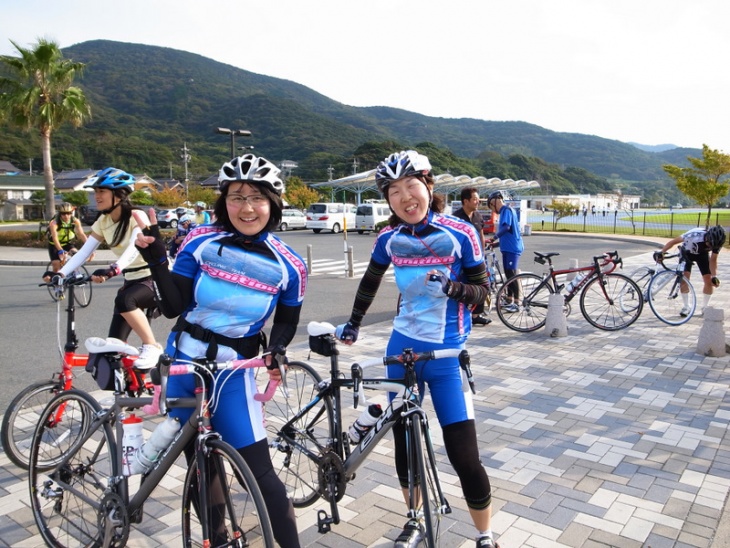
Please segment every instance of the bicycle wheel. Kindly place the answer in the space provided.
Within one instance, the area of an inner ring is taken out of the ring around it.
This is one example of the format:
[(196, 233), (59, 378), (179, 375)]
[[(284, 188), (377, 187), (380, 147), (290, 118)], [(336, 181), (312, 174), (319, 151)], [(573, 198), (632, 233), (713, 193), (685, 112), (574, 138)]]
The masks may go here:
[(26, 470), (29, 466), (32, 437), (41, 414), (48, 403), (61, 390), (61, 383), (57, 380), (50, 379), (32, 384), (21, 391), (11, 402), (5, 412), (0, 430), (0, 439), (3, 448), (9, 459), (16, 465)]
[[(207, 453), (203, 463), (194, 460), (189, 466), (183, 487), (182, 522), (183, 546), (231, 546), (274, 547), (274, 536), (263, 496), (252, 472), (239, 453), (228, 444), (220, 440), (212, 438), (206, 442)], [(199, 484), (200, 465), (205, 466), (209, 481), (207, 503), (201, 505)], [(210, 538), (204, 540), (201, 519), (203, 514), (202, 505), (205, 509), (205, 519), (208, 525)]]
[[(549, 298), (553, 291), (547, 283), (543, 284), (543, 278), (535, 274), (529, 273), (521, 273), (507, 280), (497, 293), (496, 300), (496, 308), (498, 316), (507, 327), (520, 332), (532, 332), (544, 326), (546, 320)], [(520, 303), (516, 311), (510, 311), (507, 295), (508, 289), (513, 284), (517, 284), (519, 289)]]
[(321, 378), (310, 365), (300, 362), (290, 362), (286, 374), (290, 397), (286, 398), (281, 387), (277, 392), (274, 398), (265, 404), (265, 417), (269, 438), (270, 454), (276, 473), (285, 486), (294, 506), (299, 508), (310, 506), (320, 497), (319, 472), (318, 461), (324, 450), (331, 447), (334, 427), (332, 403), (329, 397), (320, 398), (298, 418), (294, 420), (296, 414), (317, 399)]
[[(672, 271), (663, 271), (656, 274), (650, 282), (648, 291), (650, 308), (658, 319), (669, 325), (681, 325), (690, 320), (696, 309), (696, 296), (694, 288), (690, 281), (680, 272)], [(683, 301), (686, 295), (681, 293), (682, 282), (686, 283), (688, 291), (686, 294), (687, 302)], [(683, 307), (687, 308), (685, 316), (681, 315)]]
[[(74, 292), (75, 300), (79, 307), (83, 308), (88, 307), (91, 301), (93, 289), (93, 284), (90, 280), (85, 283), (74, 286)], [(76, 270), (88, 278), (89, 274), (88, 270), (83, 266)]]
[(415, 476), (419, 490), (421, 505), (421, 516), (423, 520), (425, 532), (424, 540), (426, 547), (434, 548), (439, 545), (439, 541), (441, 534), (441, 520), (444, 514), (452, 512), (444, 496), (439, 479), (435, 455), (426, 417), (416, 415), (411, 424), (411, 428), (416, 471)]
[(603, 274), (603, 281), (597, 276), (587, 282), (581, 292), (580, 299), (580, 310), (587, 321), (597, 328), (609, 331), (616, 331), (627, 327), (636, 321), (640, 315), (643, 308), (643, 299), (639, 286), (626, 275), (615, 273)]
[[(58, 299), (56, 292), (54, 287), (50, 285), (46, 286), (46, 287), (53, 301), (56, 302)], [(53, 268), (52, 267), (52, 263), (50, 262), (46, 265), (46, 269), (45, 272), (52, 272)]]
[[(110, 487), (110, 480), (117, 473), (114, 461), (116, 448), (112, 428), (108, 422), (97, 422), (90, 428), (89, 418), (102, 411), (100, 406), (89, 394), (73, 389), (59, 393), (48, 405), (42, 414), (33, 438), (29, 470), (29, 484), (31, 505), (35, 521), (44, 540), (49, 546), (68, 547), (100, 545), (102, 541), (97, 512), (104, 496)], [(51, 427), (47, 425), (63, 405), (63, 421)], [(50, 469), (46, 470), (48, 463), (54, 463)]]

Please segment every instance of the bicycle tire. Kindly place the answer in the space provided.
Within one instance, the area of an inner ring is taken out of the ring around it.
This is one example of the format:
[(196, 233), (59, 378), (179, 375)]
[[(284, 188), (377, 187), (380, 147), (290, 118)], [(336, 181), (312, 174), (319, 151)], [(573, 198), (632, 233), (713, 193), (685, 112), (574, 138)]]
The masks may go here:
[[(208, 486), (209, 493), (221, 495), (225, 500), (220, 497), (207, 503), (208, 512), (206, 516), (211, 533), (211, 544), (204, 543), (200, 512), (199, 489), (198, 484), (200, 463), (196, 460), (189, 464), (183, 487), (182, 524), (183, 547), (205, 546), (228, 546), (231, 541), (253, 548), (275, 546), (273, 531), (263, 495), (253, 474), (243, 458), (233, 447), (219, 439), (211, 438), (206, 441), (205, 465), (212, 484)], [(225, 509), (225, 515), (221, 515), (220, 507)]]
[[(265, 404), (265, 417), (272, 463), (278, 476), (285, 486), (294, 506), (298, 508), (308, 507), (320, 498), (321, 494), (319, 482), (319, 457), (327, 450), (331, 448), (334, 434), (333, 407), (330, 396), (325, 396), (309, 408), (298, 420), (294, 420), (295, 415), (311, 403), (318, 394), (321, 377), (309, 364), (294, 361), (289, 363), (286, 377), (289, 388), (288, 400), (280, 387), (273, 399)], [(307, 455), (308, 451), (314, 458)]]
[(27, 471), (29, 466), (32, 438), (41, 415), (46, 406), (51, 400), (62, 388), (59, 380), (49, 379), (50, 380), (36, 382), (25, 388), (13, 398), (5, 412), (0, 429), (0, 441), (7, 456), (15, 465)]
[[(117, 475), (115, 460), (116, 444), (111, 425), (107, 422), (89, 423), (88, 418), (96, 416), (102, 409), (95, 399), (83, 391), (72, 389), (60, 393), (46, 406), (34, 434), (29, 467), (29, 487), (32, 512), (39, 530), (47, 545), (61, 548), (96, 545), (101, 545), (102, 540), (98, 519), (98, 506), (109, 489), (112, 478)], [(48, 428), (49, 417), (53, 416), (60, 405), (64, 406), (64, 420), (52, 428)], [(117, 532), (121, 541), (125, 540), (125, 530)], [(45, 464), (56, 463), (47, 470)]]
[(448, 507), (442, 491), (437, 470), (434, 451), (425, 417), (415, 416), (411, 422), (411, 427), (415, 460), (415, 473), (418, 484), (421, 504), (421, 513), (424, 525), (424, 543), (427, 548), (437, 548), (441, 534), (441, 519)]
[[(509, 328), (521, 332), (531, 332), (541, 328), (545, 325), (549, 300), (549, 296), (555, 292), (548, 283), (543, 283), (542, 277), (532, 273), (521, 273), (507, 280), (497, 293), (496, 301), (496, 310), (501, 321)], [(521, 301), (518, 312), (509, 312), (505, 311), (506, 296), (509, 286), (513, 283), (517, 283), (520, 287)]]
[[(47, 290), (51, 297), (53, 301), (53, 302), (57, 302), (58, 298), (54, 287), (50, 285), (46, 286)], [(52, 272), (53, 270), (52, 264), (50, 261), (46, 266), (45, 272)]]
[(581, 291), (580, 298), (580, 310), (586, 320), (595, 327), (607, 331), (615, 331), (623, 329), (634, 323), (640, 317), (643, 307), (643, 299), (640, 288), (632, 279), (625, 275), (617, 273), (603, 274), (603, 281), (597, 275), (587, 282)]
[[(93, 282), (89, 281), (83, 284), (75, 285), (74, 292), (75, 300), (79, 307), (84, 308), (88, 307), (90, 305), (93, 293)], [(89, 273), (85, 266), (81, 266), (77, 271), (83, 273), (85, 277), (89, 278)]]
[[(663, 322), (669, 325), (675, 326), (684, 324), (692, 318), (696, 310), (697, 301), (695, 290), (691, 282), (680, 272), (668, 270), (657, 273), (650, 282), (648, 291), (650, 308), (656, 317)], [(681, 293), (681, 282), (686, 282), (688, 289), (687, 300), (688, 314), (684, 317), (680, 315), (681, 309), (685, 306)]]

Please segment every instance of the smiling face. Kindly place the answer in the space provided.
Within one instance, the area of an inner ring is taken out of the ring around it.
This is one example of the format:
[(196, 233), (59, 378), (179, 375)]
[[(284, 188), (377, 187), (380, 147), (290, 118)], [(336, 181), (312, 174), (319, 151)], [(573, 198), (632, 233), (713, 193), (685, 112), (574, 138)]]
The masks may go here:
[(397, 216), (406, 223), (411, 224), (416, 224), (425, 218), (428, 213), (431, 197), (426, 184), (416, 177), (410, 176), (392, 182), (388, 187), (387, 197), (389, 205)]
[(269, 200), (261, 191), (258, 185), (238, 182), (231, 182), (225, 199), (228, 216), (234, 228), (242, 234), (248, 236), (253, 236), (264, 230), (268, 224), (271, 212), (271, 206)]

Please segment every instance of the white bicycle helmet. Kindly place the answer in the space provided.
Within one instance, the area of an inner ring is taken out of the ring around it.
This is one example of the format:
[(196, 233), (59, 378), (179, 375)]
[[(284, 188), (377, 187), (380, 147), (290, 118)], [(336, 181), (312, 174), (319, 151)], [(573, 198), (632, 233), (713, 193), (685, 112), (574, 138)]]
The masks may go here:
[(222, 166), (219, 175), (219, 188), (222, 193), (230, 182), (251, 182), (260, 184), (265, 186), (280, 197), (284, 191), (284, 184), (279, 177), (280, 169), (263, 157), (258, 157), (252, 154), (248, 154), (234, 158)]
[(408, 176), (428, 174), (431, 169), (431, 165), (427, 157), (413, 150), (408, 150), (392, 154), (382, 161), (376, 169), (375, 178), (379, 190), (382, 194), (390, 183), (394, 181)]
[(193, 220), (192, 216), (187, 214), (183, 214), (178, 220), (178, 224), (183, 224), (187, 222), (192, 222)]

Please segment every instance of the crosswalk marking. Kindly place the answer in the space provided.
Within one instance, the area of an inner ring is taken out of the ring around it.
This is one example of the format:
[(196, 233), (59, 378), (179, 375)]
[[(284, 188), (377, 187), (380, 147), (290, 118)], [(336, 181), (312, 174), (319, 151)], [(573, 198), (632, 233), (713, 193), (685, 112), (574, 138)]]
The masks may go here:
[[(347, 266), (345, 260), (336, 260), (318, 259), (312, 261), (312, 271), (309, 276), (311, 277), (318, 276), (346, 274)], [(360, 261), (353, 261), (353, 267), (354, 277), (359, 278), (367, 270), (368, 262)], [(392, 266), (388, 268), (384, 277), (384, 281), (394, 283), (394, 278)]]

